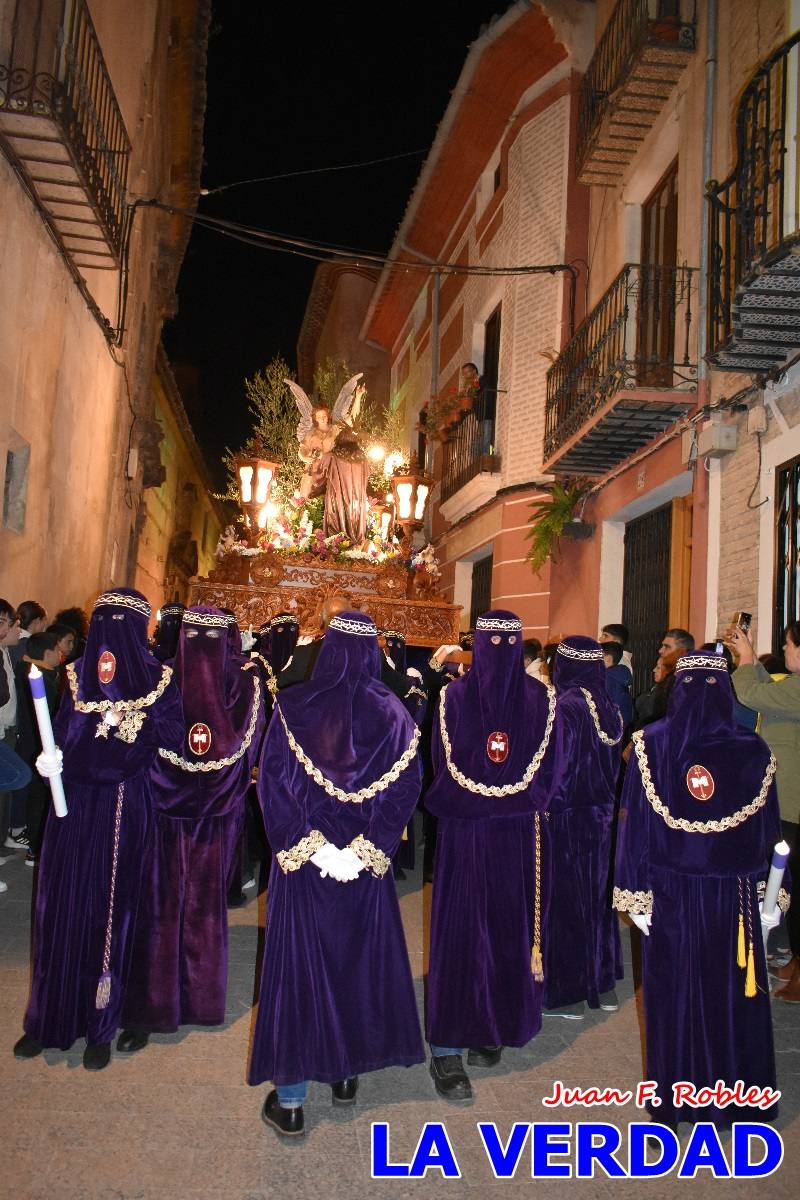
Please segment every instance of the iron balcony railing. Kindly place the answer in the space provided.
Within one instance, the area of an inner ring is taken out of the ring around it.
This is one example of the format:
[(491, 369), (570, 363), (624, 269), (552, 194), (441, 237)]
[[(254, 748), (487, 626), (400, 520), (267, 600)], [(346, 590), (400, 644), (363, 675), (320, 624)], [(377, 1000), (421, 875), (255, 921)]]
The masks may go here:
[[(754, 74), (741, 97), (736, 118), (736, 163), (730, 175), (721, 184), (713, 180), (708, 186), (711, 249), (709, 268), (708, 346), (710, 356), (734, 337), (736, 291), (760, 274), (764, 268), (788, 256), (800, 240), (800, 159), (798, 155), (800, 88), (800, 30), (769, 57)], [(763, 297), (763, 308), (770, 308), (770, 292), (779, 290), (777, 286)], [(775, 324), (780, 322), (780, 315), (765, 313), (765, 318)]]
[(548, 371), (544, 455), (546, 462), (596, 414), (613, 395), (623, 389), (638, 388), (676, 389), (693, 385), (696, 379), (696, 335), (694, 311), (697, 268), (627, 264)]
[(583, 165), (590, 151), (593, 141), (614, 96), (625, 83), (647, 46), (669, 49), (693, 50), (695, 44), (696, 0), (619, 0), (598, 43), (580, 87), (578, 108), (577, 156), (579, 166)]
[(500, 460), (495, 450), (496, 390), (482, 389), (478, 394), (472, 409), (464, 414), (450, 434), (449, 440), (443, 446), (441, 501), (446, 501), (479, 473), (499, 471)]
[(0, 9), (0, 111), (53, 119), (71, 150), (97, 216), (117, 254), (121, 249), (130, 143), (85, 0), (17, 0)]

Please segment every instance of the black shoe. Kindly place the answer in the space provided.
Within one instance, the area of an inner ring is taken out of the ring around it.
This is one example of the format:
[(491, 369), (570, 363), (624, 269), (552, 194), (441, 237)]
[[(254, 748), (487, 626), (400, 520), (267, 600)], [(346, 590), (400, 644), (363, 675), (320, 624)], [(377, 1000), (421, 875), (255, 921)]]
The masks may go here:
[(618, 1011), (619, 1003), (616, 991), (613, 989), (604, 993), (600, 993), (598, 998), (599, 1002), (599, 1006), (602, 1011), (611, 1012)]
[(486, 1067), (486, 1068), (495, 1066), (499, 1063), (502, 1053), (502, 1046), (486, 1046), (469, 1049), (467, 1055), (467, 1063), (471, 1066)]
[(405, 871), (402, 867), (394, 866), (393, 871), (394, 879), (397, 881), (402, 881), (406, 880), (407, 876)]
[(109, 1064), (111, 1055), (111, 1048), (110, 1043), (103, 1043), (99, 1044), (87, 1044), (83, 1057), (83, 1065), (86, 1070), (93, 1071), (99, 1071), (105, 1068)]
[(144, 1048), (148, 1044), (149, 1038), (149, 1033), (131, 1029), (124, 1029), (119, 1035), (116, 1046), (117, 1051), (125, 1053), (134, 1053)]
[(18, 1040), (13, 1049), (14, 1056), (21, 1059), (31, 1059), (36, 1057), (43, 1052), (43, 1045), (30, 1035), (26, 1034)]
[(227, 909), (237, 909), (243, 907), (247, 904), (248, 897), (241, 891), (238, 896), (229, 896), (227, 899)]
[(302, 1105), (294, 1108), (285, 1108), (279, 1103), (277, 1091), (273, 1089), (268, 1095), (264, 1104), (261, 1115), (264, 1123), (271, 1126), (282, 1136), (292, 1137), (304, 1135), (304, 1115)]
[(454, 1055), (432, 1056), (430, 1064), (430, 1071), (437, 1093), (445, 1099), (459, 1101), (468, 1101), (472, 1099), (472, 1091), (470, 1081), (463, 1067), (461, 1055)]
[(355, 1103), (358, 1089), (359, 1079), (355, 1076), (332, 1084), (332, 1100), (335, 1105), (351, 1105)]

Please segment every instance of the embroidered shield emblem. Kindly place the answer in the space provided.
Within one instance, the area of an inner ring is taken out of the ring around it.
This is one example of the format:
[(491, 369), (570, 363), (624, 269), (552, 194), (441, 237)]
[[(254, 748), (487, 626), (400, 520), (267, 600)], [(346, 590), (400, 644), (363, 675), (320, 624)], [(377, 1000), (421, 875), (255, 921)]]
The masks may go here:
[(699, 765), (694, 765), (688, 771), (686, 777), (686, 785), (691, 795), (696, 799), (702, 801), (709, 801), (715, 792), (715, 785), (713, 777), (708, 769)]
[(509, 751), (509, 739), (506, 733), (499, 731), (495, 731), (488, 736), (487, 743), (487, 754), (490, 760), (497, 764), (504, 762), (507, 759)]
[(98, 660), (98, 677), (101, 685), (107, 685), (111, 683), (114, 677), (116, 670), (116, 658), (112, 652), (105, 650), (100, 656)]
[(201, 722), (197, 722), (190, 728), (188, 740), (190, 749), (194, 755), (201, 756), (207, 753), (211, 745), (211, 731), (207, 724)]

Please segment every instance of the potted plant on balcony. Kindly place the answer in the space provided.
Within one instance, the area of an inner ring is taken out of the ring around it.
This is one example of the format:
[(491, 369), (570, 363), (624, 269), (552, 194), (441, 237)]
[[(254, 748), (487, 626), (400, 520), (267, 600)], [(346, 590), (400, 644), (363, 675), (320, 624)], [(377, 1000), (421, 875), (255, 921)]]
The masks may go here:
[(591, 536), (595, 526), (574, 516), (576, 507), (588, 494), (592, 485), (590, 481), (578, 479), (557, 482), (541, 490), (547, 493), (547, 498), (537, 499), (531, 505), (530, 527), (526, 536), (532, 541), (527, 556), (533, 571), (538, 572), (548, 560), (555, 556), (561, 536), (583, 539)]
[(423, 427), (428, 438), (433, 441), (447, 442), (450, 438), (450, 430), (459, 420), (461, 415), (456, 394), (445, 394), (431, 397), (425, 408), (426, 417), (424, 426), (418, 425), (418, 428)]

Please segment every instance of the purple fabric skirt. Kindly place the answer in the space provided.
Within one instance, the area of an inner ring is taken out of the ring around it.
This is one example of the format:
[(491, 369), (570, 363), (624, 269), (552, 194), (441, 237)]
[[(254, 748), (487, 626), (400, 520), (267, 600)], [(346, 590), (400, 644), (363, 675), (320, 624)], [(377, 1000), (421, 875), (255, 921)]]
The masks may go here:
[(321, 876), (311, 863), (285, 875), (274, 862), (270, 876), (268, 916), (260, 995), (249, 1077), (251, 1085), (270, 1080), (277, 1085), (309, 1080), (333, 1082), (390, 1066), (409, 1066), (425, 1060), (412, 978), (392, 872), (378, 879), (364, 872), (353, 882), (342, 884)]
[(67, 786), (69, 814), (60, 820), (51, 814), (46, 823), (40, 861), (33, 926), (31, 992), (24, 1020), (24, 1031), (47, 1047), (67, 1050), (77, 1039), (85, 1036), (89, 1044), (111, 1043), (119, 1027), (130, 966), (134, 924), (138, 908), (146, 844), (151, 828), (151, 798), (148, 774), (144, 773), (125, 782), (120, 829), (110, 956), (111, 992), (108, 1007), (96, 1009), (97, 984), (102, 971), (108, 916), (113, 854), (117, 785), (109, 784), (94, 786), (70, 782)]

